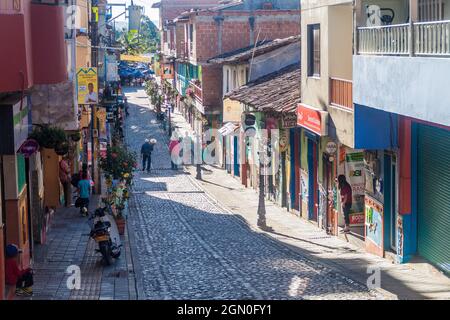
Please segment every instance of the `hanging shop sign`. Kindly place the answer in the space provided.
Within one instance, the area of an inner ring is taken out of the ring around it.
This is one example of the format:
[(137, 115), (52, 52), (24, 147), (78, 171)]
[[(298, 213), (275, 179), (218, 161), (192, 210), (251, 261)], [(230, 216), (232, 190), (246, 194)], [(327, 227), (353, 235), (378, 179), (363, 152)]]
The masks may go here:
[(320, 110), (304, 104), (299, 104), (297, 110), (297, 125), (307, 129), (318, 135), (322, 136), (326, 136), (328, 133), (327, 126), (328, 116), (328, 112)]
[(364, 174), (364, 154), (361, 150), (356, 150), (350, 151), (350, 149), (347, 149), (346, 156), (345, 169), (347, 181), (348, 181), (352, 188), (353, 201), (352, 210), (350, 216), (350, 226), (363, 226), (365, 217), (364, 212), (365, 181)]
[(240, 122), (241, 120), (242, 109), (241, 108), (241, 104), (239, 101), (235, 101), (227, 98), (223, 102), (224, 105), (223, 110), (223, 122)]
[(289, 140), (286, 131), (282, 130), (280, 133), (279, 144), (279, 151), (282, 152), (286, 152), (288, 148), (289, 144)]
[(331, 141), (327, 143), (326, 147), (326, 151), (328, 155), (335, 155), (337, 151), (337, 144), (335, 142)]
[(172, 63), (168, 64), (161, 64), (161, 79), (170, 79), (168, 80), (174, 79), (174, 68)]
[(22, 154), (25, 158), (29, 158), (30, 157), (39, 150), (39, 146), (40, 147), (37, 141), (33, 139), (28, 139), (22, 144), (18, 151), (18, 153)]
[(294, 112), (290, 112), (292, 113), (283, 113), (282, 118), (282, 127), (286, 129), (291, 128), (293, 128), (297, 126), (297, 114)]
[(98, 104), (98, 79), (97, 68), (79, 68), (77, 74), (77, 84), (78, 104)]
[(107, 154), (107, 142), (103, 141), (101, 142), (100, 143), (100, 147), (99, 154), (101, 158), (106, 158)]
[(383, 254), (383, 219), (384, 209), (382, 204), (370, 196), (366, 194), (365, 201), (365, 217), (366, 239), (366, 249), (370, 252), (377, 255), (382, 256)]

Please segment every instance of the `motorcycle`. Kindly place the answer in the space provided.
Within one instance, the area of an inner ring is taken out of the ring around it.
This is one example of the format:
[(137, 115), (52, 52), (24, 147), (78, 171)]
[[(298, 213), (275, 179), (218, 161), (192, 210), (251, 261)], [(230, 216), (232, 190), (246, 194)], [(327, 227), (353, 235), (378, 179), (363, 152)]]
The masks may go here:
[(91, 228), (90, 237), (98, 243), (98, 247), (97, 252), (101, 253), (104, 261), (108, 266), (112, 264), (114, 260), (119, 258), (121, 254), (121, 249), (122, 245), (120, 239), (119, 233), (113, 217), (107, 213), (108, 208), (99, 208), (95, 210), (93, 215), (88, 221), (92, 221)]

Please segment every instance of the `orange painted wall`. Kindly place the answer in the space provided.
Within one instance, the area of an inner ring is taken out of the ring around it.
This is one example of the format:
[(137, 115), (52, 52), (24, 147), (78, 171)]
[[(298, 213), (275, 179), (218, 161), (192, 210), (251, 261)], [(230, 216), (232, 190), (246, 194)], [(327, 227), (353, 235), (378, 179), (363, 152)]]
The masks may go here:
[(47, 149), (43, 148), (42, 153), (44, 168), (44, 185), (45, 191), (44, 202), (44, 206), (56, 208), (60, 208), (61, 189), (59, 177), (59, 164), (60, 158), (53, 149)]

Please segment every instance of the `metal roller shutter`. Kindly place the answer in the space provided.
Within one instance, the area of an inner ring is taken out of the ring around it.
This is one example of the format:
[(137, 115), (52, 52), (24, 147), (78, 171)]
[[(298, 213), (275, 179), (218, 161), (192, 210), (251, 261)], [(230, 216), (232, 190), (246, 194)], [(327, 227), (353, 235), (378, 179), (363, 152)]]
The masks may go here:
[(418, 253), (435, 265), (446, 272), (450, 274), (450, 131), (438, 128), (422, 125), (420, 125), (418, 132)]

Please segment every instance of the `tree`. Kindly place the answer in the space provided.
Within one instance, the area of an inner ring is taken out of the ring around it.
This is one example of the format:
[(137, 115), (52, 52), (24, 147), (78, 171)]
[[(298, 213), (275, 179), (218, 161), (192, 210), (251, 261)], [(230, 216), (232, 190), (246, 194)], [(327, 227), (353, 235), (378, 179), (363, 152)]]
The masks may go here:
[(125, 49), (126, 53), (132, 55), (137, 55), (149, 53), (156, 52), (158, 48), (160, 39), (160, 35), (158, 30), (154, 23), (146, 16), (143, 16), (141, 22), (141, 27), (139, 32), (135, 30), (127, 31), (126, 30), (118, 31), (118, 37), (119, 41)]

